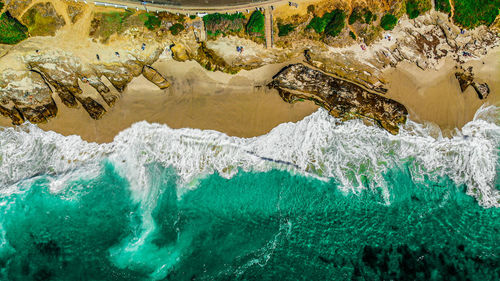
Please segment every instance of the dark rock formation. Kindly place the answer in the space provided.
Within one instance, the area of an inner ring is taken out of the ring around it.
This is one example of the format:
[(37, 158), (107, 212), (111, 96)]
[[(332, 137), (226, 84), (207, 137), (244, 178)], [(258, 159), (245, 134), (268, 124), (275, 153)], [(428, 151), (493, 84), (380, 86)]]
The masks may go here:
[(466, 70), (462, 70), (455, 73), (455, 77), (456, 77), (459, 83), (461, 91), (464, 92), (468, 87), (472, 85), (477, 94), (480, 100), (481, 99), (486, 99), (490, 92), (490, 89), (487, 83), (480, 83), (476, 82), (474, 76), (472, 67), (470, 67)]
[(477, 94), (480, 99), (486, 99), (490, 92), (490, 89), (487, 83), (480, 83), (474, 82), (473, 84), (473, 88), (474, 88)]
[(473, 75), (471, 71), (465, 71), (461, 72), (456, 72), (455, 75), (459, 83), (461, 91), (463, 92), (472, 84), (474, 79)]
[(405, 123), (408, 114), (406, 108), (401, 104), (395, 101), (371, 92), (353, 83), (326, 74), (322, 72), (308, 67), (302, 64), (295, 64), (286, 67), (273, 77), (273, 81), (268, 86), (277, 89), (284, 100), (288, 102), (294, 102), (303, 99), (311, 100), (329, 111), (333, 116), (345, 119), (360, 118), (358, 117), (368, 118), (375, 121), (384, 128), (393, 134), (397, 134), (399, 130), (399, 125)]

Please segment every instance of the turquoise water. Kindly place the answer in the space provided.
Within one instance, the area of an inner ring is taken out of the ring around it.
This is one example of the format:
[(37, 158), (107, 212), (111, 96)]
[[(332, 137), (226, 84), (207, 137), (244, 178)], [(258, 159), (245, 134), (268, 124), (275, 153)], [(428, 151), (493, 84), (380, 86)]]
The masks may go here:
[[(465, 194), (466, 186), (456, 186), (448, 177), (414, 182), (412, 173), (406, 165), (392, 167), (382, 175), (388, 185), (389, 201), (381, 189), (365, 190), (356, 194), (342, 192), (335, 178), (325, 181), (277, 170), (265, 172), (239, 172), (228, 180), (215, 173), (201, 178), (195, 188), (179, 194), (178, 177), (174, 169), (155, 164), (147, 164), (148, 186), (137, 191), (110, 160), (100, 163), (99, 174), (84, 173), (84, 167), (65, 175), (38, 175), (18, 182), (16, 191), (2, 193), (0, 200), (0, 280), (500, 280), (500, 209), (484, 208), (471, 196)], [(51, 186), (64, 177), (64, 185), (55, 191)]]

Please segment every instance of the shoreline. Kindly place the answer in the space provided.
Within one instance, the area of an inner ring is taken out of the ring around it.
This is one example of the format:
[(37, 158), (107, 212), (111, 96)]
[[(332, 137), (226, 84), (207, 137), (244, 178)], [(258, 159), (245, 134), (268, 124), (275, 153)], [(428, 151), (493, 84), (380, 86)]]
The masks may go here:
[[(37, 125), (44, 130), (54, 131), (63, 135), (80, 135), (85, 141), (101, 143), (111, 142), (118, 133), (135, 123), (142, 121), (163, 124), (175, 129), (182, 128), (191, 128), (219, 131), (228, 135), (247, 138), (264, 135), (281, 123), (296, 122), (316, 111), (319, 107), (309, 101), (290, 104), (283, 101), (276, 90), (264, 87), (282, 67), (300, 61), (296, 60), (278, 64), (272, 64), (248, 71), (242, 70), (236, 75), (207, 71), (196, 62), (192, 61), (180, 62), (168, 58), (159, 60), (152, 65), (172, 83), (170, 88), (161, 90), (142, 76), (134, 78), (124, 92), (113, 108), (106, 107), (107, 113), (99, 120), (92, 120), (82, 106), (74, 110), (63, 105), (57, 95), (53, 95), (59, 110), (58, 115), (47, 123)], [(473, 66), (476, 74), (491, 86), (491, 94), (486, 100), (480, 100), (471, 86), (462, 94), (458, 82), (454, 75), (455, 62), (450, 59), (445, 59), (438, 70), (422, 70), (411, 63), (400, 63), (394, 68), (386, 69), (384, 75), (388, 82), (388, 92), (385, 96), (402, 103), (407, 107), (410, 119), (419, 123), (430, 123), (440, 128), (444, 136), (452, 136), (455, 131), (473, 119), (474, 115), (481, 105), (486, 104), (500, 106), (500, 77), (496, 77), (495, 73), (500, 73), (500, 63), (494, 58), (500, 55), (500, 47), (496, 47), (481, 59), (464, 63), (463, 68)], [(100, 98), (96, 91), (87, 84), (79, 84), (86, 93)], [(12, 126), (8, 118), (0, 117), (0, 126)], [(109, 81), (104, 82), (112, 89)]]
[(400, 63), (394, 68), (387, 69), (384, 74), (388, 82), (388, 91), (386, 96), (402, 103), (408, 110), (410, 119), (419, 123), (430, 123), (440, 129), (444, 136), (452, 136), (457, 129), (461, 129), (466, 123), (472, 121), (477, 110), (484, 104), (500, 107), (500, 76), (500, 61), (496, 58), (500, 57), (500, 47), (497, 47), (478, 60), (470, 61), (462, 64), (463, 69), (472, 66), (477, 77), (483, 82), (488, 83), (491, 93), (486, 99), (480, 100), (472, 87), (468, 87), (465, 91), (461, 92), (459, 83), (455, 76), (455, 62), (450, 58), (446, 58), (437, 70), (429, 69), (424, 71), (414, 64), (407, 62)]
[[(279, 124), (289, 122), (296, 122), (316, 111), (319, 107), (310, 102), (291, 104), (284, 102), (275, 90), (257, 86), (266, 85), (264, 77), (270, 74), (276, 66), (268, 66), (232, 76), (222, 73), (213, 73), (207, 72), (195, 62), (178, 62), (171, 60), (157, 62), (154, 66), (173, 82), (170, 88), (161, 90), (142, 76), (135, 77), (112, 108), (106, 107), (107, 113), (99, 120), (93, 120), (82, 107), (75, 109), (64, 106), (57, 95), (53, 96), (60, 112), (46, 124), (37, 124), (42, 130), (54, 131), (63, 135), (80, 135), (85, 141), (101, 143), (111, 142), (118, 133), (137, 122), (144, 121), (163, 124), (175, 129), (188, 127), (206, 130), (216, 130), (231, 136), (252, 137), (266, 134)], [(0, 116), (0, 126), (12, 127), (11, 120)], [(87, 93), (96, 91), (84, 83), (81, 88)], [(183, 64), (184, 68), (179, 68), (177, 64)], [(249, 77), (256, 77), (252, 81)]]

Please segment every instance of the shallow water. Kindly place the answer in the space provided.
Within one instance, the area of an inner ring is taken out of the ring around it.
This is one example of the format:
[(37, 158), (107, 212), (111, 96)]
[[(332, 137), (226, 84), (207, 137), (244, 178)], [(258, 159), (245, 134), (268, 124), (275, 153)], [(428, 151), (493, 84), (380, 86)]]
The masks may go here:
[(297, 123), (282, 124), (266, 136), (248, 139), (229, 137), (217, 132), (186, 129), (174, 130), (162, 125), (139, 123), (124, 131), (110, 144), (89, 144), (76, 137), (64, 137), (29, 125), (21, 129), (0, 130), (0, 276), (2, 280), (354, 280), (499, 280), (500, 264), (499, 154), (500, 140), (497, 108), (481, 108), (474, 120), (452, 139), (430, 137), (430, 129), (410, 121), (398, 137), (356, 121), (340, 123), (322, 110)]

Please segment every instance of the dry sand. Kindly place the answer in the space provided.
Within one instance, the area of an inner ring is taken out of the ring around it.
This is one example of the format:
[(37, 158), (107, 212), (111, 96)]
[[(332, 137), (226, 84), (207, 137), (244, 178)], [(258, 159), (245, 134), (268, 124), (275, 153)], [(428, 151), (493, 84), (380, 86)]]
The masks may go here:
[(463, 65), (464, 69), (472, 65), (477, 81), (487, 82), (491, 91), (489, 96), (485, 100), (480, 100), (472, 86), (462, 93), (458, 81), (455, 77), (455, 62), (450, 59), (444, 60), (439, 70), (429, 70), (423, 71), (414, 64), (408, 63), (401, 63), (395, 68), (388, 69), (385, 74), (390, 87), (387, 96), (400, 102), (407, 107), (410, 119), (419, 122), (433, 123), (439, 126), (447, 136), (473, 119), (475, 113), (483, 104), (500, 106), (500, 55), (500, 48), (498, 47), (480, 60), (468, 62)]
[[(251, 71), (244, 71), (236, 76), (232, 76), (221, 73), (212, 73), (205, 71), (195, 62), (180, 63), (171, 60), (153, 65), (173, 82), (172, 88), (160, 90), (142, 76), (134, 79), (129, 85), (113, 108), (107, 108), (108, 111), (101, 120), (92, 120), (82, 108), (76, 109), (71, 109), (62, 105), (58, 97), (55, 98), (59, 109), (58, 116), (47, 123), (38, 125), (45, 130), (52, 130), (65, 135), (79, 134), (84, 140), (95, 142), (110, 142), (121, 131), (140, 121), (165, 124), (173, 128), (194, 128), (216, 130), (232, 136), (251, 137), (265, 134), (278, 125), (285, 122), (296, 122), (316, 111), (318, 107), (311, 102), (293, 104), (285, 103), (279, 96), (276, 90), (270, 90), (265, 87), (256, 88), (255, 85), (264, 85), (263, 76), (269, 79), (282, 65), (274, 65)], [(0, 121), (0, 126), (9, 125), (10, 120), (2, 117)], [(82, 85), (85, 91), (96, 91), (87, 85)], [(246, 78), (253, 75), (254, 79)]]

